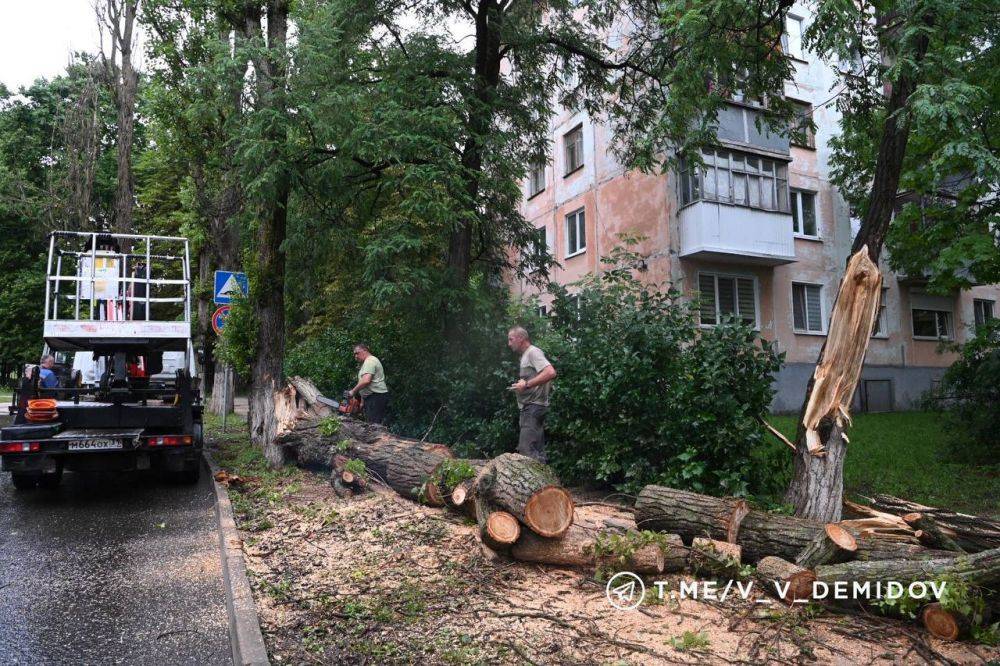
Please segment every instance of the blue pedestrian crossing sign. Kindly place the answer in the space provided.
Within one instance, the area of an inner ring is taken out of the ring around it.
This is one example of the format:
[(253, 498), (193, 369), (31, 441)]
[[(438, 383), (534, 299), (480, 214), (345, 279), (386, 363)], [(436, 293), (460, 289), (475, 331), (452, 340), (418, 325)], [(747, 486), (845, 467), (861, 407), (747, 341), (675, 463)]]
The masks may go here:
[(214, 302), (217, 304), (230, 304), (234, 298), (248, 295), (248, 281), (246, 273), (229, 271), (215, 270), (214, 293)]

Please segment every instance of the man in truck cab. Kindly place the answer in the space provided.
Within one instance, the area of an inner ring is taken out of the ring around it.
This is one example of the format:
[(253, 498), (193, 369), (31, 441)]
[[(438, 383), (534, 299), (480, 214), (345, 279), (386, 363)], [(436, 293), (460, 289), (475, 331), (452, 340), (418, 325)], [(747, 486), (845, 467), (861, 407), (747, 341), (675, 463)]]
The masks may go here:
[(59, 387), (59, 380), (57, 375), (52, 369), (55, 364), (55, 357), (50, 354), (44, 354), (40, 360), (39, 383), (41, 388), (52, 389)]

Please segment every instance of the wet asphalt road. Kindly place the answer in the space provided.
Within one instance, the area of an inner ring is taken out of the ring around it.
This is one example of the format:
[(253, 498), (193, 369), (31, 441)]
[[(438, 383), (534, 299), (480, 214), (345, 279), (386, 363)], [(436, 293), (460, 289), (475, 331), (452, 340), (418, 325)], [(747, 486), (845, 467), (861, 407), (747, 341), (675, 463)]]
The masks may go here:
[(97, 476), (66, 473), (58, 491), (15, 492), (6, 473), (0, 474), (0, 664), (230, 664), (231, 656), (211, 477), (206, 467), (197, 486), (169, 485), (148, 474)]

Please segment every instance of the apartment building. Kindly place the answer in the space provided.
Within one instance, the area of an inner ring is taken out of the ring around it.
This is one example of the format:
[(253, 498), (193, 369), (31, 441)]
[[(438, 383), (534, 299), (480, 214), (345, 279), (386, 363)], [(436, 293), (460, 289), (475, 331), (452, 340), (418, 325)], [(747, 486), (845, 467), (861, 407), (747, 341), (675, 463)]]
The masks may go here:
[[(798, 4), (789, 14), (784, 46), (794, 62), (795, 74), (785, 93), (812, 115), (817, 130), (801, 146), (784, 137), (757, 132), (754, 121), (755, 106), (734, 101), (720, 117), (717, 146), (705, 151), (705, 166), (697, 171), (684, 167), (659, 176), (625, 171), (610, 152), (610, 129), (581, 112), (559, 108), (552, 122), (552, 153), (546, 163), (535, 164), (524, 184), (522, 213), (539, 231), (557, 264), (549, 277), (565, 285), (601, 268), (598, 258), (608, 254), (621, 233), (645, 237), (637, 249), (645, 259), (641, 279), (658, 284), (670, 283), (687, 295), (701, 297), (700, 325), (713, 326), (726, 314), (734, 314), (753, 324), (786, 355), (786, 365), (775, 378), (774, 411), (797, 411), (827, 331), (831, 309), (858, 224), (829, 178), (830, 140), (839, 129), (839, 116), (832, 101), (838, 64), (821, 61), (804, 50), (800, 37), (810, 15)], [(955, 359), (955, 354), (940, 351), (941, 340), (966, 341), (976, 324), (995, 315), (1000, 291), (997, 285), (979, 285), (943, 296), (927, 294), (922, 278), (893, 273), (883, 260), (884, 283), (878, 323), (871, 340), (855, 403), (856, 411), (887, 411), (913, 408)], [(525, 281), (511, 287), (526, 297), (538, 291)], [(541, 308), (550, 306), (542, 294)]]

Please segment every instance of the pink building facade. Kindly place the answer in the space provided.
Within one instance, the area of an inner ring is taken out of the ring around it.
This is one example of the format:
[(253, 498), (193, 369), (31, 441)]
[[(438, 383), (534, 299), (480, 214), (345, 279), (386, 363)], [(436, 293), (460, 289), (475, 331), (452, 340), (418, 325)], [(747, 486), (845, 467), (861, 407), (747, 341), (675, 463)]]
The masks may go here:
[[(735, 103), (720, 117), (718, 148), (706, 152), (706, 164), (699, 174), (681, 168), (658, 176), (625, 171), (610, 152), (610, 128), (581, 113), (559, 107), (551, 127), (552, 148), (544, 168), (536, 168), (524, 184), (523, 216), (545, 235), (547, 249), (557, 263), (549, 277), (564, 285), (603, 268), (598, 260), (619, 243), (618, 234), (644, 237), (636, 248), (646, 265), (639, 278), (654, 284), (672, 286), (701, 301), (701, 324), (708, 327), (729, 313), (752, 323), (787, 356), (784, 369), (775, 377), (774, 411), (797, 411), (827, 331), (830, 313), (857, 226), (845, 202), (829, 179), (829, 142), (839, 128), (839, 116), (831, 100), (837, 67), (805, 53), (798, 39), (809, 15), (798, 5), (790, 12), (786, 47), (797, 70), (785, 93), (811, 112), (817, 130), (808, 145), (790, 145), (787, 138), (759, 134), (753, 124), (754, 106)], [(980, 285), (944, 296), (927, 294), (920, 280), (893, 273), (883, 261), (884, 289), (877, 331), (872, 337), (855, 403), (856, 410), (885, 411), (914, 408), (954, 360), (954, 354), (940, 351), (940, 340), (966, 341), (977, 323), (996, 314), (1000, 291), (997, 285)], [(538, 298), (540, 307), (549, 307), (546, 296), (526, 282), (516, 282), (511, 289), (525, 298)]]

